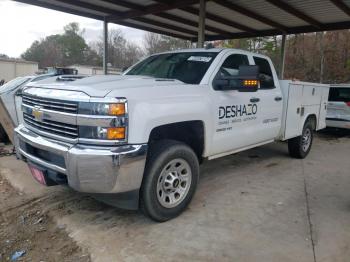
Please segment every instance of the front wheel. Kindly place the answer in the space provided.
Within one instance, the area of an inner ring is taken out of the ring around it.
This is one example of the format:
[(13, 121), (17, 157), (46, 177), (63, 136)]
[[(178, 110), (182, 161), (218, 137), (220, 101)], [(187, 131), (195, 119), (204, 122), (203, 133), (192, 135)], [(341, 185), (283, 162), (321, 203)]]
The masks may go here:
[(190, 202), (195, 192), (199, 176), (199, 167), (198, 158), (191, 148), (184, 144), (176, 141), (166, 140), (158, 142), (151, 147), (146, 167), (141, 190), (141, 208), (145, 214), (154, 220), (160, 222), (164, 222), (177, 216), (183, 212)]
[(304, 159), (309, 153), (310, 152), (313, 140), (313, 126), (311, 122), (312, 121), (307, 121), (304, 126), (303, 130), (302, 135), (288, 140), (288, 147), (290, 156), (300, 159)]

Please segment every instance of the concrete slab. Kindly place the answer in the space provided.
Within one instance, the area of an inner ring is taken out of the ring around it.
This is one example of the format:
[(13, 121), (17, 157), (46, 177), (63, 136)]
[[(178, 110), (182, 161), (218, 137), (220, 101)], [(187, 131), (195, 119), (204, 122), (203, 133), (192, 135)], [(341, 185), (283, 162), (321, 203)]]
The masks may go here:
[(316, 261), (346, 262), (350, 261), (350, 167), (350, 140), (343, 138), (336, 141), (329, 141), (328, 143), (316, 144), (314, 149), (318, 154), (312, 154), (303, 164), (308, 191), (309, 196), (310, 212), (315, 249)]
[(58, 187), (52, 188), (43, 187), (35, 181), (32, 177), (28, 167), (26, 163), (19, 161), (13, 156), (11, 157), (0, 157), (0, 174), (8, 180), (9, 180), (13, 187), (26, 194), (34, 198), (40, 197), (45, 195), (53, 190), (59, 190)]
[(62, 219), (58, 222), (70, 225), (71, 235), (82, 244), (92, 247), (92, 258), (96, 261), (127, 260), (166, 261), (190, 260), (199, 261), (297, 261), (312, 261), (312, 252), (307, 222), (302, 173), (300, 167), (297, 172), (293, 171), (294, 163), (286, 156), (284, 145), (274, 145), (274, 146), (248, 152), (235, 157), (228, 157), (215, 161), (209, 162), (203, 165), (201, 181), (199, 189), (193, 202), (185, 213), (176, 219), (162, 224), (156, 224), (146, 219), (140, 214), (127, 214), (115, 210), (103, 209), (97, 219), (95, 213), (82, 211)]
[[(184, 260), (199, 261), (285, 261), (314, 261), (314, 249), (317, 261), (348, 261), (350, 240), (350, 195), (349, 191), (350, 177), (349, 170), (350, 138), (332, 140), (322, 137), (316, 139), (312, 152), (306, 160), (291, 159), (287, 154), (287, 147), (285, 143), (272, 144), (220, 159), (207, 162), (202, 165), (200, 184), (194, 199), (187, 211), (179, 217), (166, 223), (154, 223), (139, 213), (120, 210), (103, 205), (92, 199), (73, 193), (68, 189), (61, 187), (62, 192), (54, 192), (59, 194), (76, 195), (76, 200), (67, 202), (62, 210), (55, 211), (57, 223), (66, 225), (71, 237), (90, 251), (94, 261), (180, 261)], [(14, 158), (0, 158), (0, 171), (9, 170), (7, 177), (11, 182), (16, 175), (15, 184), (26, 191), (28, 181), (20, 178), (28, 177)], [(31, 191), (48, 190), (36, 184), (31, 184)]]

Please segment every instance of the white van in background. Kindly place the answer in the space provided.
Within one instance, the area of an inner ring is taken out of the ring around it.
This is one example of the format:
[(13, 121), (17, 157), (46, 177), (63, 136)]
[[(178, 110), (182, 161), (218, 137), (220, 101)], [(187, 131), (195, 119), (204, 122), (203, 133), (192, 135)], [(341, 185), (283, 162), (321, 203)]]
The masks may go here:
[(331, 127), (340, 128), (350, 129), (350, 84), (341, 84), (337, 85), (331, 85), (329, 96), (327, 115), (326, 121), (327, 127)]

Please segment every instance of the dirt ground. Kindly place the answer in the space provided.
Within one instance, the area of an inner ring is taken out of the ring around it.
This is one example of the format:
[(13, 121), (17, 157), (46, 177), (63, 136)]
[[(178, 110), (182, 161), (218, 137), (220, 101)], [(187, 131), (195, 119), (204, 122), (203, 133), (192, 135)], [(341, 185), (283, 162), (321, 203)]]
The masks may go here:
[[(64, 208), (64, 204), (57, 200), (57, 196), (30, 198), (14, 189), (5, 179), (0, 176), (0, 261), (11, 261), (11, 256), (17, 251), (25, 251), (25, 254), (17, 261), (43, 261), (48, 262), (53, 261), (61, 262), (65, 261), (80, 262), (90, 261), (90, 255), (85, 252), (66, 234), (64, 225), (58, 225), (54, 222), (52, 217), (57, 215)], [(53, 201), (56, 203), (52, 206)]]
[(23, 250), (27, 253), (17, 261), (76, 261), (80, 262), (143, 261), (175, 261), (304, 262), (348, 262), (350, 255), (350, 172), (350, 132), (328, 130), (317, 135), (310, 155), (304, 160), (291, 159), (288, 154), (286, 143), (275, 143), (212, 161), (205, 162), (201, 167), (201, 177), (197, 192), (188, 209), (179, 217), (165, 223), (156, 223), (143, 216), (140, 212), (120, 210), (103, 204), (85, 195), (80, 194), (66, 187), (43, 187), (34, 181), (24, 163), (16, 160), (14, 156), (0, 157), (0, 261), (8, 261), (13, 252)]

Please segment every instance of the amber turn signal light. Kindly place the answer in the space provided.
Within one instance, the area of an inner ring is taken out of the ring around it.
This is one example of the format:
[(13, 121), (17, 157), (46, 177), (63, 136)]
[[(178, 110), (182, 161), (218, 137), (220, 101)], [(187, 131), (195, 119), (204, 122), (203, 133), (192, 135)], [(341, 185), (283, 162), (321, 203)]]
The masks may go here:
[(118, 103), (114, 104), (110, 104), (109, 107), (109, 115), (114, 115), (116, 116), (121, 115), (125, 115), (126, 111), (125, 108), (125, 104), (123, 103)]
[(257, 86), (258, 84), (258, 80), (244, 80), (243, 85), (245, 86), (249, 86), (247, 87), (252, 86)]
[(107, 129), (107, 139), (112, 140), (125, 139), (125, 131), (126, 131), (125, 127), (112, 127)]

